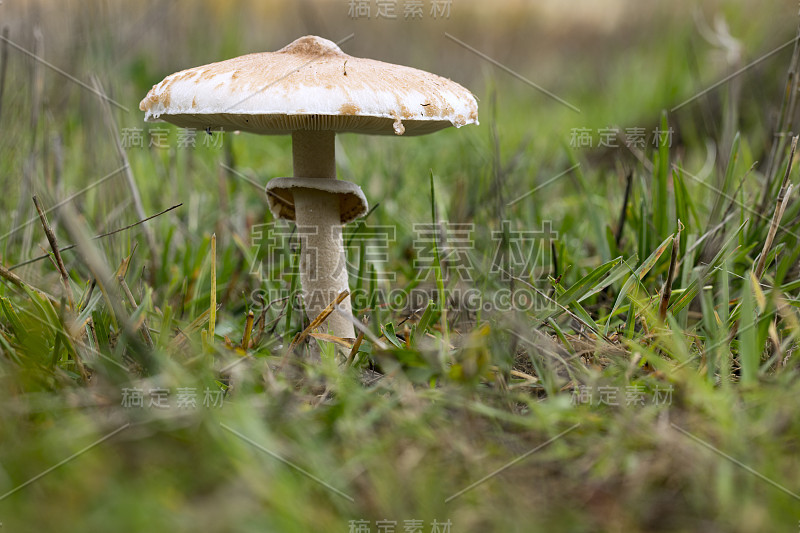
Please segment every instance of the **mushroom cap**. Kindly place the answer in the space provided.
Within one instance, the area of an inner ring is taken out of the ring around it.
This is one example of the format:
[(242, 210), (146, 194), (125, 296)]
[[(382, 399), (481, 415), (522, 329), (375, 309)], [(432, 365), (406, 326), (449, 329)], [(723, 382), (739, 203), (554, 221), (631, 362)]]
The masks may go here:
[(342, 225), (346, 224), (366, 214), (368, 210), (368, 203), (364, 194), (359, 186), (351, 182), (335, 179), (293, 177), (278, 177), (269, 181), (266, 186), (266, 192), (270, 211), (276, 219), (282, 219), (295, 220), (294, 192), (299, 189), (307, 189), (326, 192), (338, 198)]
[(476, 99), (466, 88), (448, 79), (417, 69), (346, 55), (334, 42), (315, 36), (304, 36), (276, 52), (255, 53), (174, 73), (152, 88), (139, 105), (147, 121), (164, 120), (180, 127), (232, 131), (238, 130), (263, 134), (284, 134), (296, 130), (324, 130), (373, 134), (421, 135), (452, 126), (478, 124)]

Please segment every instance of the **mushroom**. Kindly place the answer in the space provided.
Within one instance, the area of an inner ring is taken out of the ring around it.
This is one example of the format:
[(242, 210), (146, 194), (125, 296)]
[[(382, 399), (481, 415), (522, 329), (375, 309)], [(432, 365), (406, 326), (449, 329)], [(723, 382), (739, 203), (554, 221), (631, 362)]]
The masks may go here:
[[(169, 76), (152, 88), (139, 105), (147, 121), (164, 120), (181, 127), (210, 130), (241, 131), (263, 134), (292, 134), (293, 177), (274, 178), (265, 186), (269, 207), (274, 216), (296, 221), (301, 242), (300, 273), (306, 311), (312, 320), (342, 292), (349, 289), (342, 235), (342, 225), (364, 215), (369, 207), (359, 185), (336, 178), (334, 134), (346, 132), (383, 135), (418, 135), (430, 133), (447, 127), (478, 123), (476, 100), (469, 91), (455, 82), (421, 70), (347, 55), (334, 42), (315, 36), (304, 36), (276, 52), (251, 54), (178, 72)], [(334, 312), (326, 322), (330, 334), (343, 338), (355, 338), (352, 320)], [(348, 296), (338, 306), (342, 313), (353, 314)]]

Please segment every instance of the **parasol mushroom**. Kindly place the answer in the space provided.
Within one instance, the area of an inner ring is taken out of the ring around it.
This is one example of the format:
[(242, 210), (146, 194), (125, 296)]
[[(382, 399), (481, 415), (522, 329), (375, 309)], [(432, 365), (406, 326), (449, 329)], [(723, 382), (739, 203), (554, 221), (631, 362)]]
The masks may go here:
[[(163, 120), (181, 127), (272, 134), (292, 134), (293, 177), (273, 178), (266, 187), (269, 206), (273, 216), (296, 221), (301, 241), (300, 274), (307, 314), (312, 320), (348, 286), (341, 226), (367, 213), (367, 201), (359, 186), (336, 178), (334, 134), (343, 132), (384, 135), (418, 135), (430, 133), (447, 127), (478, 123), (476, 100), (469, 91), (455, 82), (421, 70), (347, 55), (335, 43), (317, 36), (304, 36), (276, 52), (251, 54), (178, 72), (154, 86), (139, 105), (147, 121)], [(326, 322), (330, 334), (344, 338), (355, 338), (352, 319), (334, 312)], [(352, 314), (349, 296), (339, 306), (341, 313)]]

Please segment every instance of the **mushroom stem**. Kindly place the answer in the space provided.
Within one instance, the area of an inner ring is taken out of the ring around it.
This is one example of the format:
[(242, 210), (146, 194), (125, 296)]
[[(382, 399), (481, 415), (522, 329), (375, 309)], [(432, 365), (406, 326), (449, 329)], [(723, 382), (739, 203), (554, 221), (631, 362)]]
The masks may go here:
[(292, 133), (293, 167), (295, 177), (320, 178), (336, 179), (335, 150), (335, 133), (331, 131), (321, 131), (297, 130)]
[[(338, 197), (328, 192), (303, 188), (298, 188), (294, 194), (295, 218), (301, 243), (300, 275), (306, 309), (309, 319), (313, 320), (342, 292), (349, 289), (347, 268), (343, 242), (340, 203)], [(328, 179), (336, 179), (334, 131), (296, 131), (292, 133), (294, 177)], [(334, 311), (326, 321), (328, 332), (334, 336), (351, 339), (355, 338), (354, 326), (348, 318)], [(343, 313), (353, 314), (349, 295), (338, 305)]]

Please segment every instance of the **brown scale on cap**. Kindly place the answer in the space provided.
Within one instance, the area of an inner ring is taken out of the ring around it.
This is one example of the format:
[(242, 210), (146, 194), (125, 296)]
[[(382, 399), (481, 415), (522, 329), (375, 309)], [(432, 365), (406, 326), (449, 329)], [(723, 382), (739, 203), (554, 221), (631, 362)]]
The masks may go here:
[(339, 112), (342, 115), (357, 115), (359, 112), (359, 107), (354, 104), (350, 103), (346, 103), (340, 107)]

